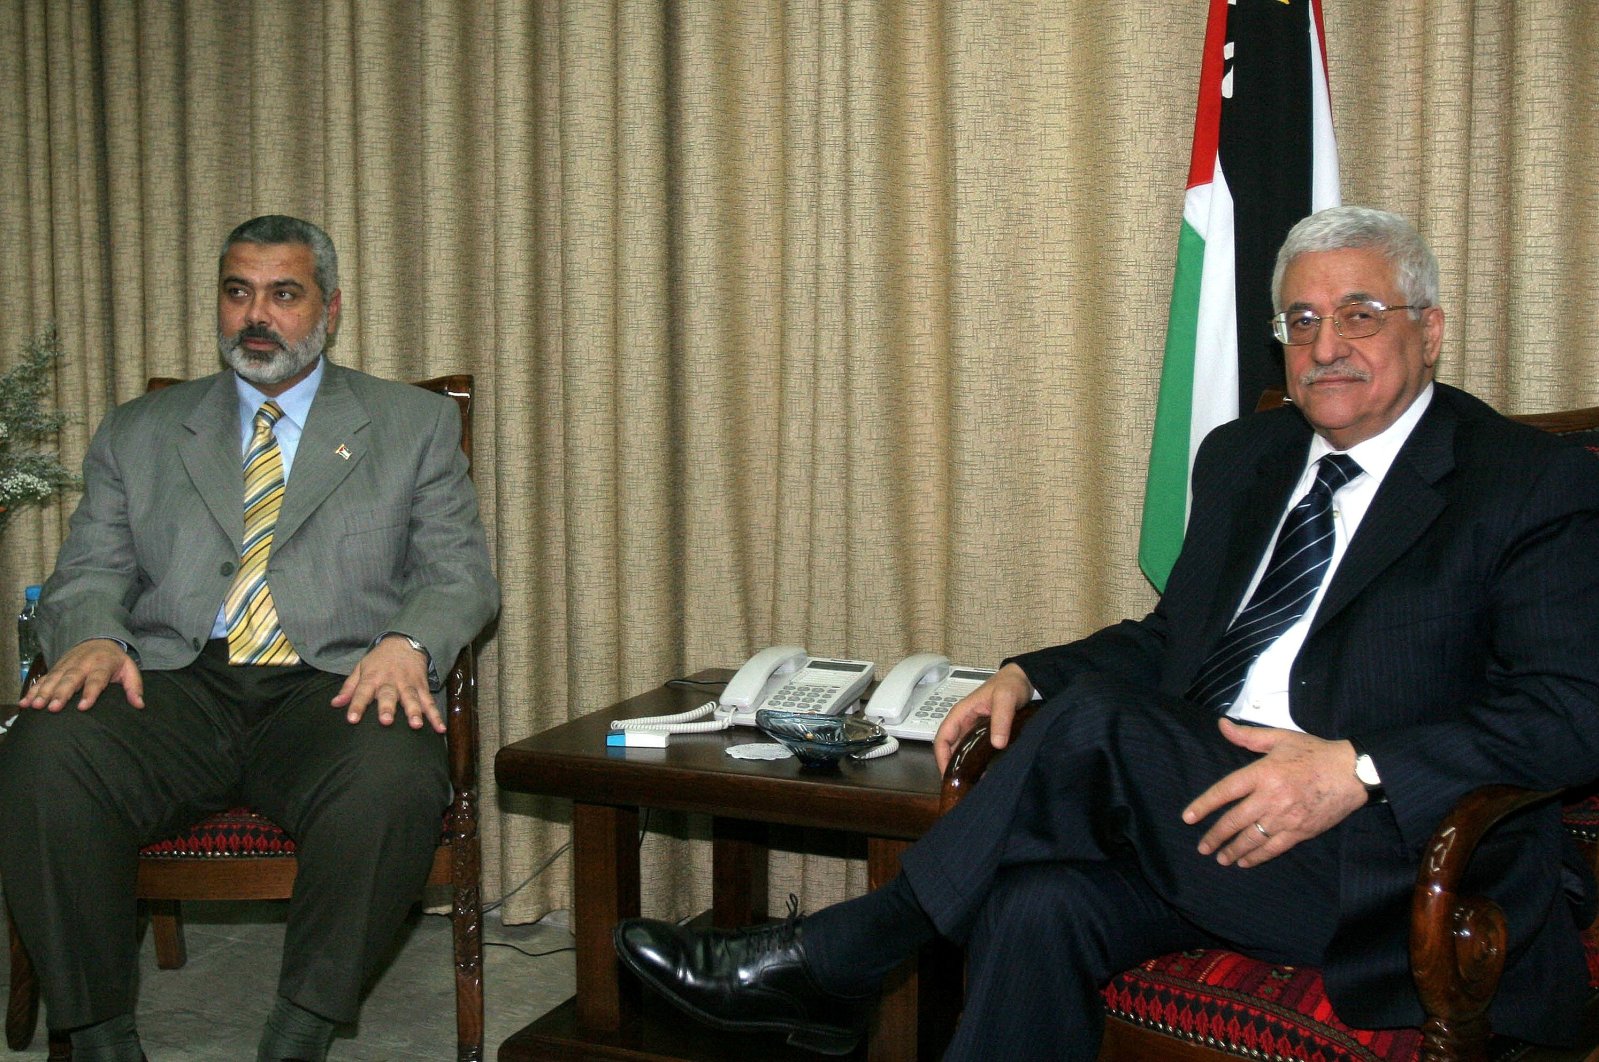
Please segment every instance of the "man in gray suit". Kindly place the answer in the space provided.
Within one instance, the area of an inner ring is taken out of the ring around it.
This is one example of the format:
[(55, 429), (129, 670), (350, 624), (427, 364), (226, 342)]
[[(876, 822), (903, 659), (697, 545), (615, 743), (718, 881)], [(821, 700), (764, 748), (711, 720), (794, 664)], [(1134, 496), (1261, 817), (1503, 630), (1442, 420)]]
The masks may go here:
[(341, 303), (334, 246), (315, 224), (275, 214), (241, 224), (224, 243), (219, 265), (218, 346), (230, 370), (144, 395), (112, 411), (97, 431), (85, 459), (85, 492), (40, 603), (41, 635), (51, 668), (20, 703), (24, 712), (0, 746), (0, 873), (14, 921), (38, 967), (52, 1028), (70, 1029), (76, 1062), (142, 1058), (133, 1018), (136, 953), (134, 887), (137, 849), (237, 802), (259, 808), (296, 838), (299, 860), (277, 996), (261, 1039), (259, 1059), (321, 1059), (337, 1023), (354, 1020), (362, 985), (381, 959), (425, 879), (449, 794), (439, 693), (441, 672), (496, 613), (498, 597), (452, 401), (409, 385), (383, 381), (327, 362), (323, 350), (337, 329)]

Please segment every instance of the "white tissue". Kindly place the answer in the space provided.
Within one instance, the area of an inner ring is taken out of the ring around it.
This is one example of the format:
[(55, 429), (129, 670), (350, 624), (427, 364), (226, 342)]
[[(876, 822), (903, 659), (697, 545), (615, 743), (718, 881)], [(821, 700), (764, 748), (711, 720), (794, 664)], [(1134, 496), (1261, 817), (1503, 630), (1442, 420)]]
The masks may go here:
[(794, 755), (791, 750), (780, 744), (772, 743), (751, 743), (726, 747), (724, 751), (729, 757), (746, 760), (780, 760), (790, 758)]

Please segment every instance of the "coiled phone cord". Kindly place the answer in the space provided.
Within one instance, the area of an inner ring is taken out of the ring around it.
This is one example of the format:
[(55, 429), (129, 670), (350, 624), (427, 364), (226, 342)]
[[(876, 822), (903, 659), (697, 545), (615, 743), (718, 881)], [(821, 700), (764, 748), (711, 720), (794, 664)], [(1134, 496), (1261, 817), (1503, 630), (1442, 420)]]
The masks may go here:
[(870, 760), (885, 757), (898, 751), (900, 744), (897, 738), (892, 735), (885, 735), (884, 742), (861, 753), (850, 754), (852, 759), (861, 760)]
[(705, 733), (729, 729), (732, 724), (731, 712), (720, 718), (705, 719), (715, 713), (719, 705), (714, 701), (708, 701), (700, 707), (676, 714), (611, 721), (610, 728), (614, 731), (624, 731), (635, 730), (645, 732), (674, 734), (685, 733)]

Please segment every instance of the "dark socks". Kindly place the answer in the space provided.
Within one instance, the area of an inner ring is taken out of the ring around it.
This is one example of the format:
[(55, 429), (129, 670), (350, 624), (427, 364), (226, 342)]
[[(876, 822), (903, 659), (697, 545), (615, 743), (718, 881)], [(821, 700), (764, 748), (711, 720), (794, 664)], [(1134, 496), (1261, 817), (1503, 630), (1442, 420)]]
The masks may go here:
[(820, 987), (831, 993), (849, 996), (862, 995), (874, 992), (885, 975), (939, 935), (918, 901), (902, 873), (881, 888), (863, 896), (822, 909), (806, 917), (803, 924), (806, 964)]
[(258, 1049), (257, 1062), (280, 1062), (287, 1059), (323, 1062), (333, 1035), (335, 1022), (301, 1007), (279, 995), (267, 1020)]
[(132, 1013), (128, 1013), (88, 1026), (71, 1031), (72, 1058), (77, 1062), (141, 1062), (143, 1056)]

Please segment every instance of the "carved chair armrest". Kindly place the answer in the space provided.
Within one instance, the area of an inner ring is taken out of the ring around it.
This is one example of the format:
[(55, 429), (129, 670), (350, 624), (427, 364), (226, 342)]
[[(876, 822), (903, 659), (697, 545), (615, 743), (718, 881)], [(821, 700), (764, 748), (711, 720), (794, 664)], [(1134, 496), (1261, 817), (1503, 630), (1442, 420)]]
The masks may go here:
[(1413, 895), (1410, 946), (1413, 975), (1426, 1015), (1422, 1058), (1487, 1059), (1488, 1024), (1485, 1012), (1500, 982), (1506, 957), (1507, 926), (1502, 910), (1490, 899), (1460, 894), (1464, 874), (1479, 841), (1503, 818), (1527, 806), (1556, 797), (1559, 791), (1540, 792), (1506, 785), (1491, 785), (1474, 790), (1460, 799), (1435, 831), (1424, 853)]
[(475, 793), (478, 779), (478, 739), (476, 661), (472, 646), (468, 645), (461, 650), (444, 681), (446, 734), (451, 784), (457, 794), (469, 791)]
[[(991, 761), (1003, 751), (994, 748), (990, 741), (990, 728), (986, 722), (974, 728), (957, 747), (946, 770), (941, 784), (940, 814), (947, 813), (961, 800), (987, 769)], [(1037, 712), (1037, 702), (1020, 707), (1015, 715), (1011, 732), (1012, 741), (1018, 736), (1024, 726)]]

